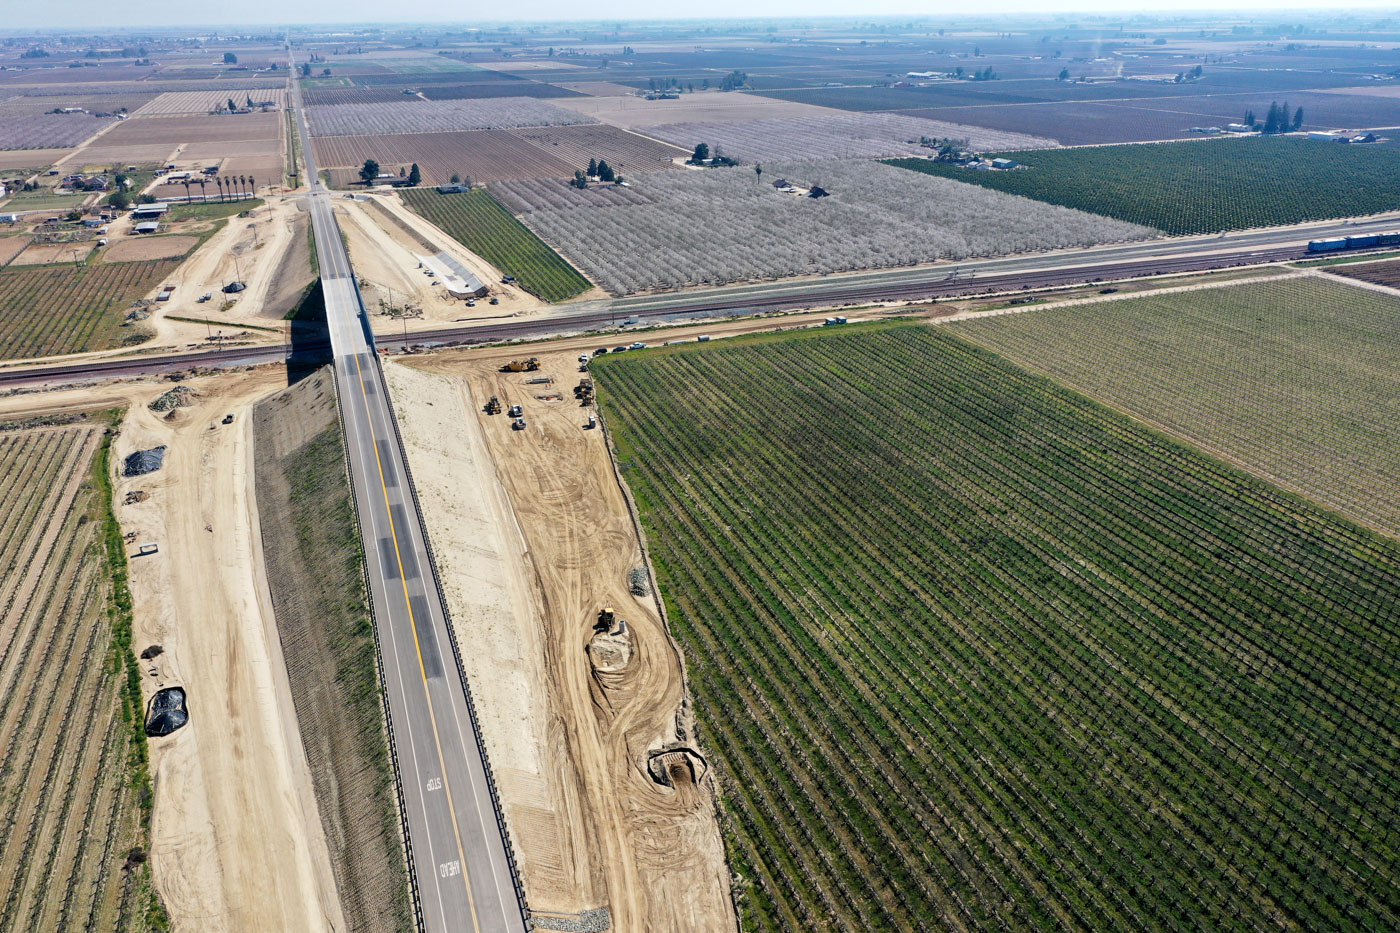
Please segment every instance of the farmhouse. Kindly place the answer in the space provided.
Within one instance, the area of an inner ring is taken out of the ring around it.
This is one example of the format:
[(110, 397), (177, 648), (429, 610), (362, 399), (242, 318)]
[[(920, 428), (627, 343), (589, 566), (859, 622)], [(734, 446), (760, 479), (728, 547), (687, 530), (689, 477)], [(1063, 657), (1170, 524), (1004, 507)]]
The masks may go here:
[(994, 158), (992, 161), (992, 167), (995, 169), (1004, 170), (1015, 169), (1019, 164), (1014, 160), (1006, 158)]

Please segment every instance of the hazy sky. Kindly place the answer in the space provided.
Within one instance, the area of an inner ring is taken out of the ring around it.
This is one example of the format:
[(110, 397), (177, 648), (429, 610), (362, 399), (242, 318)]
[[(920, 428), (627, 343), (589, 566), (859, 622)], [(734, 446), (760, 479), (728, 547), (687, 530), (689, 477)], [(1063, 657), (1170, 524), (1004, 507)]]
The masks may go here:
[[(81, 31), (84, 27), (149, 24), (192, 25), (228, 23), (230, 12), (236, 12), (239, 23), (383, 22), (397, 15), (423, 22), (487, 20), (561, 19), (576, 18), (589, 6), (563, 0), (522, 0), (504, 5), (456, 0), (418, 0), (404, 5), (380, 0), (244, 0), (232, 6), (206, 3), (160, 4), (147, 0), (117, 5), (109, 0), (2, 0), (6, 28), (53, 27)], [(701, 5), (659, 4), (651, 0), (609, 0), (607, 20), (757, 16), (857, 16), (910, 15), (937, 17), (946, 9), (949, 19), (984, 13), (1031, 11), (1043, 14), (1053, 9), (1075, 12), (1137, 13), (1156, 8), (1164, 12), (1190, 9), (1277, 10), (1319, 7), (1317, 0), (1233, 0), (1224, 4), (1207, 0), (1170, 0), (1144, 4), (1138, 0), (1067, 0), (1060, 6), (1040, 0), (1003, 0), (971, 9), (965, 2), (930, 3), (925, 0), (864, 0), (856, 5), (846, 0), (712, 0)], [(1326, 9), (1359, 8), (1400, 11), (1400, 0), (1350, 0)]]

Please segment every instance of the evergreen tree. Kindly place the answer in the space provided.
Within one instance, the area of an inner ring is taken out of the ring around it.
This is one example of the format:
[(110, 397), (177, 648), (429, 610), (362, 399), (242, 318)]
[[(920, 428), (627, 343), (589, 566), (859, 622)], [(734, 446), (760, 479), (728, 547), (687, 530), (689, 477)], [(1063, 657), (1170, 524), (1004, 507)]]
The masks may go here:
[(359, 172), (359, 176), (366, 185), (373, 184), (380, 172), (380, 166), (378, 162), (372, 159), (366, 159), (363, 165)]
[(1293, 118), (1292, 127), (1295, 132), (1301, 129), (1304, 119), (1304, 114), (1303, 109), (1301, 106), (1295, 110)]
[(570, 183), (575, 187), (581, 190), (586, 189), (588, 183), (587, 178), (582, 170), (576, 170), (573, 181)]
[(1251, 127), (1251, 128), (1255, 126), (1257, 121), (1254, 112), (1251, 110), (1247, 110), (1244, 120), (1244, 124)]
[(1064, 81), (1069, 81), (1071, 76), (1067, 67), (1061, 69), (1057, 80)]
[(586, 175), (591, 176), (599, 176), (599, 165), (595, 158), (590, 158), (586, 172)]
[(707, 161), (710, 157), (710, 150), (707, 143), (701, 142), (695, 148), (692, 157), (692, 161), (697, 163)]
[(600, 181), (610, 183), (614, 181), (615, 173), (605, 160), (598, 162), (596, 173)]
[(407, 182), (409, 186), (418, 186), (421, 182), (421, 173), (417, 162), (413, 163), (409, 172)]

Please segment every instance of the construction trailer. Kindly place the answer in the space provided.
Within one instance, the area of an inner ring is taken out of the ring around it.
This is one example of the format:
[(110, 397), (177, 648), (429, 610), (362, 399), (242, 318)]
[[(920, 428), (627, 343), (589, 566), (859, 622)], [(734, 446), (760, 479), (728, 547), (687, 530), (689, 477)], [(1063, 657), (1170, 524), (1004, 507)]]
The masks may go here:
[(513, 360), (506, 364), (501, 369), (502, 372), (529, 372), (538, 371), (540, 367), (539, 361), (537, 357), (532, 357), (522, 360)]

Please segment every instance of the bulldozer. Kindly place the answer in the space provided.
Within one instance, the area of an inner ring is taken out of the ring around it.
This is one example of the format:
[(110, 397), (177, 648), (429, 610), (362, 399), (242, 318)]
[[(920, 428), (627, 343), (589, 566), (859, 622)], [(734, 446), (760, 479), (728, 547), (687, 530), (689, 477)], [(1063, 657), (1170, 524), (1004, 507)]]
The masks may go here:
[(585, 406), (591, 403), (594, 397), (594, 386), (591, 379), (584, 379), (575, 387), (574, 392), (575, 397)]
[(493, 395), (490, 398), (484, 409), (488, 415), (495, 415), (500, 413), (502, 409), (501, 403), (498, 397)]
[(531, 357), (524, 360), (514, 360), (504, 365), (501, 369), (502, 372), (531, 372), (539, 370), (540, 366), (539, 361), (537, 357)]

